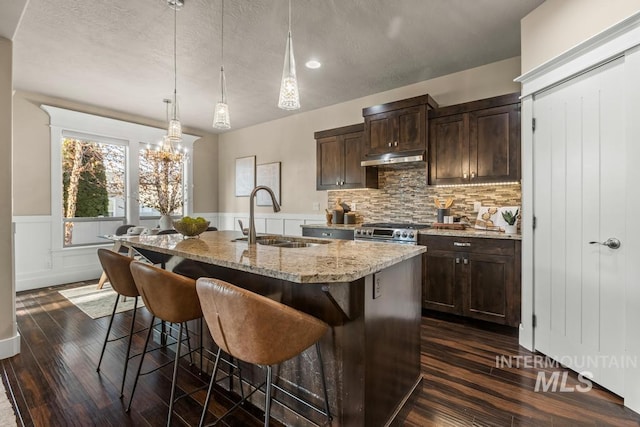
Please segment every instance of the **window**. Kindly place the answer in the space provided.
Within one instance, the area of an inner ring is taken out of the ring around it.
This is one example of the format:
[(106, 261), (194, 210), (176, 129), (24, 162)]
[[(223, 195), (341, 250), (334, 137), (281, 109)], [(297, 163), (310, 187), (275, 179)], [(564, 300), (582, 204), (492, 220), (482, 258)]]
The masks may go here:
[[(82, 246), (111, 243), (99, 237), (114, 233), (118, 226), (125, 224), (134, 224), (149, 227), (155, 227), (163, 210), (160, 206), (174, 207), (172, 215), (187, 215), (191, 213), (192, 169), (190, 158), (177, 162), (164, 162), (154, 157), (153, 151), (141, 150), (141, 147), (154, 146), (166, 135), (166, 129), (151, 127), (46, 105), (41, 106), (50, 115), (51, 149), (51, 193), (52, 249), (79, 250)], [(196, 136), (183, 134), (183, 146), (191, 152)], [(164, 203), (157, 195), (169, 195), (169, 203)]]
[(184, 201), (184, 165), (181, 154), (176, 154), (172, 156), (162, 154), (152, 149), (145, 147), (140, 149), (139, 158), (138, 194), (139, 194), (140, 217), (156, 217), (160, 215), (175, 215), (182, 216)]
[(124, 219), (126, 215), (125, 181), (126, 159), (125, 146), (121, 144), (105, 143), (91, 140), (63, 136), (61, 144), (62, 174), (62, 183), (63, 191), (62, 206), (64, 226), (64, 246), (70, 246), (91, 243), (96, 239), (95, 230), (96, 226), (100, 227), (105, 218), (118, 219)]

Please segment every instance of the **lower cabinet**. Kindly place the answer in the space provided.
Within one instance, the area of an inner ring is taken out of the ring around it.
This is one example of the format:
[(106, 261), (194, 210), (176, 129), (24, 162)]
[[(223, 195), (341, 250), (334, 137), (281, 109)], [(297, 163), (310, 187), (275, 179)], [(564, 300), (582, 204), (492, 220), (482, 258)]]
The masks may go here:
[(340, 229), (328, 227), (308, 227), (302, 226), (302, 235), (305, 237), (330, 238), (335, 239), (350, 240), (354, 240), (354, 229)]
[(423, 308), (460, 315), (492, 322), (513, 326), (517, 326), (520, 321), (520, 289), (521, 285), (520, 270), (520, 241), (504, 239), (465, 238), (421, 235), (419, 243), (428, 247), (423, 259)]

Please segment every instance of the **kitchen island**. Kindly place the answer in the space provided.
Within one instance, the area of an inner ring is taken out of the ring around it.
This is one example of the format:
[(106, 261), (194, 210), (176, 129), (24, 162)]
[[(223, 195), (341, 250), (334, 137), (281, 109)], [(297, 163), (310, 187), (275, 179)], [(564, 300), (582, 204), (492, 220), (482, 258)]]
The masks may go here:
[[(236, 231), (203, 232), (197, 239), (183, 239), (181, 235), (142, 236), (125, 240), (124, 245), (172, 255), (183, 261), (175, 263), (174, 271), (194, 277), (215, 277), (267, 296), (317, 317), (328, 323), (331, 328), (321, 343), (334, 426), (381, 426), (400, 421), (397, 415), (421, 381), (420, 362), (421, 280), (423, 246), (418, 246), (336, 240), (289, 238), (298, 242), (317, 243), (308, 247), (279, 247), (260, 244), (249, 246), (246, 241), (236, 241), (241, 235)], [(313, 351), (308, 350), (298, 357), (283, 364), (278, 372), (280, 384), (292, 388), (320, 407), (321, 385), (317, 360)], [(288, 425), (311, 425), (307, 420), (275, 403), (271, 415)], [(284, 401), (306, 417), (319, 423), (323, 418), (276, 392), (275, 397)], [(252, 401), (262, 408), (262, 399)]]

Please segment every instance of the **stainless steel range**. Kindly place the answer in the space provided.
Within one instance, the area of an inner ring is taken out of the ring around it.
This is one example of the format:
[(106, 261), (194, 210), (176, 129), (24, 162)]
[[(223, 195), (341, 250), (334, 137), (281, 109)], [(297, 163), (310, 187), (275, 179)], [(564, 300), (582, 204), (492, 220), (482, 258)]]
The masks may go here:
[(431, 227), (427, 224), (399, 223), (365, 223), (354, 230), (354, 240), (376, 241), (407, 244), (417, 244), (418, 238), (418, 230)]

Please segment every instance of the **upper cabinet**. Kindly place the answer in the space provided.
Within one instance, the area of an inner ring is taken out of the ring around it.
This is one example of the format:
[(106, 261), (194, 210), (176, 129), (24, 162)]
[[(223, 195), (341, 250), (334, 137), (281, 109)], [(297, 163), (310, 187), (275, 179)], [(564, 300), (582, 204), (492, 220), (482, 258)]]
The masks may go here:
[(427, 134), (427, 112), (438, 105), (428, 94), (417, 97), (375, 106), (363, 109), (363, 115), (365, 120), (364, 131), (365, 146), (363, 160), (370, 156), (396, 152), (420, 150), (426, 150)]
[(429, 116), (429, 184), (436, 185), (487, 183), (516, 181), (521, 179), (520, 160), (520, 107), (519, 92), (487, 99), (431, 110)]
[(376, 168), (361, 167), (360, 162), (363, 155), (364, 135), (364, 124), (358, 124), (323, 131), (315, 132), (314, 136), (317, 146), (317, 190), (364, 188), (377, 188), (378, 184)]

